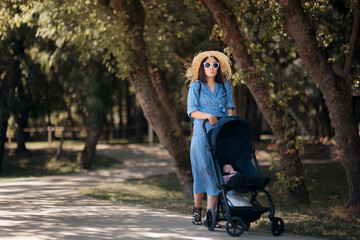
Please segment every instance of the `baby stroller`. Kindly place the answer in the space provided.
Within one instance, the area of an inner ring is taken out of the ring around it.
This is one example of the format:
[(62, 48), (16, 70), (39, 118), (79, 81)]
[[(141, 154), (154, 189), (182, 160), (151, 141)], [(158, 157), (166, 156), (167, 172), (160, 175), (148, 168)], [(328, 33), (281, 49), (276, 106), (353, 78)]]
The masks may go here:
[[(203, 121), (203, 129), (206, 135), (207, 148), (210, 153), (211, 158), (210, 165), (206, 167), (207, 173), (213, 175), (215, 180), (216, 185), (220, 192), (218, 196), (217, 213), (215, 213), (215, 209), (207, 209), (205, 225), (209, 231), (214, 231), (217, 222), (226, 220), (226, 230), (228, 234), (234, 237), (240, 236), (245, 230), (249, 230), (251, 222), (258, 220), (262, 214), (269, 211), (268, 217), (270, 221), (269, 225), (271, 233), (275, 236), (280, 236), (284, 230), (284, 223), (282, 219), (274, 216), (275, 210), (270, 194), (264, 187), (270, 182), (270, 177), (263, 177), (260, 170), (255, 154), (255, 149), (251, 147), (252, 143), (252, 131), (251, 126), (246, 119), (239, 117), (228, 117), (224, 118), (220, 118), (217, 124), (213, 126), (209, 125), (208, 120)], [(228, 201), (228, 191), (234, 191), (240, 194), (244, 194), (251, 193), (250, 204), (243, 206), (231, 206)], [(225, 184), (220, 170), (224, 164), (231, 164), (238, 173), (234, 176)], [(256, 199), (258, 192), (262, 192), (266, 194), (270, 207), (263, 207)], [(219, 216), (222, 212), (222, 217)]]

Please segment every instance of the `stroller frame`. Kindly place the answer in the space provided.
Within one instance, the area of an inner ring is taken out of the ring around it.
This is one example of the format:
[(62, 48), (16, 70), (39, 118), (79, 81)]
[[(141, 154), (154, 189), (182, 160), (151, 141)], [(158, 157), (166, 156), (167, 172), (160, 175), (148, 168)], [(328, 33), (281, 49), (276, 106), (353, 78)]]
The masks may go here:
[[(205, 224), (209, 231), (214, 231), (217, 222), (226, 220), (226, 230), (229, 235), (235, 237), (240, 236), (245, 231), (249, 231), (251, 223), (259, 219), (264, 212), (269, 212), (268, 217), (270, 221), (269, 227), (271, 233), (275, 236), (280, 236), (284, 230), (284, 223), (282, 219), (278, 217), (275, 217), (275, 208), (270, 193), (264, 189), (266, 184), (271, 180), (267, 177), (263, 177), (255, 154), (255, 148), (250, 147), (249, 151), (251, 164), (255, 165), (255, 168), (257, 176), (239, 176), (238, 178), (242, 180), (242, 184), (236, 187), (236, 189), (228, 184), (220, 184), (219, 177), (216, 171), (216, 166), (214, 161), (216, 158), (216, 154), (210, 140), (210, 134), (207, 133), (206, 126), (208, 119), (204, 120), (202, 125), (206, 138), (206, 146), (210, 152), (211, 164), (215, 178), (215, 183), (220, 192), (218, 195), (217, 210), (215, 214), (215, 209), (208, 209), (206, 216), (206, 220)], [(235, 190), (239, 193), (251, 193), (251, 198), (250, 203), (254, 206), (229, 206), (226, 193), (231, 190)], [(256, 199), (258, 192), (262, 192), (266, 194), (270, 207), (263, 207)], [(231, 119), (244, 121), (252, 129), (250, 125), (246, 119), (239, 117), (228, 117), (226, 119)], [(260, 184), (251, 184), (251, 180), (259, 180)], [(220, 217), (220, 212), (222, 213), (223, 217)], [(215, 163), (219, 166), (218, 162)]]

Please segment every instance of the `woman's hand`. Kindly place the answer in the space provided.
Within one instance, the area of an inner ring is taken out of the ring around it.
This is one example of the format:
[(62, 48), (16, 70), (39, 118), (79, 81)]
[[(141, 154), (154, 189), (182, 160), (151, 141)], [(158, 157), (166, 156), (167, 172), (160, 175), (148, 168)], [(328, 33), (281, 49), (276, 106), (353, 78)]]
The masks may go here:
[(195, 111), (190, 114), (193, 118), (202, 120), (203, 119), (208, 119), (211, 125), (213, 125), (217, 123), (218, 122), (217, 117), (218, 116), (210, 114), (202, 112), (201, 112), (197, 110), (198, 111)]
[(208, 119), (211, 125), (215, 125), (218, 121), (217, 117), (218, 116), (209, 114)]

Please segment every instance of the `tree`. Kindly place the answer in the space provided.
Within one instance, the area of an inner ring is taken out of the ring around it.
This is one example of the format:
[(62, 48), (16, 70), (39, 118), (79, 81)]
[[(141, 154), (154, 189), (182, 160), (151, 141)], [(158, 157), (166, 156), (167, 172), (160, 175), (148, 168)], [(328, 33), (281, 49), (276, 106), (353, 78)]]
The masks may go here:
[(291, 186), (288, 190), (288, 195), (292, 202), (309, 203), (308, 194), (305, 185), (304, 176), (298, 150), (296, 146), (296, 133), (293, 129), (295, 124), (288, 115), (286, 109), (275, 101), (271, 96), (257, 71), (257, 67), (251, 56), (248, 54), (248, 50), (245, 44), (245, 39), (240, 31), (233, 14), (221, 0), (203, 0), (211, 13), (224, 33), (225, 42), (230, 49), (236, 63), (247, 73), (244, 81), (252, 94), (267, 122), (271, 126), (281, 159), (280, 161), (285, 177)]
[[(27, 19), (33, 16), (38, 16), (37, 26), (38, 24), (37, 35), (43, 38), (53, 39), (59, 49), (63, 46), (76, 46), (80, 51), (79, 61), (86, 65), (94, 54), (100, 52), (103, 57), (103, 62), (111, 73), (122, 79), (130, 79), (138, 100), (148, 121), (152, 124), (161, 142), (174, 158), (176, 163), (177, 174), (183, 187), (184, 193), (188, 196), (192, 195), (192, 182), (189, 155), (189, 148), (184, 136), (179, 120), (177, 112), (165, 89), (163, 74), (159, 68), (150, 63), (145, 48), (144, 35), (145, 13), (139, 1), (128, 4), (123, 1), (115, 2), (110, 6), (115, 6), (116, 10), (111, 12), (110, 16), (100, 13), (96, 1), (74, 2), (70, 5), (60, 1), (36, 1), (29, 5), (22, 5), (25, 13), (21, 16)], [(95, 152), (96, 141), (92, 141), (88, 149), (84, 149), (84, 153)], [(92, 139), (96, 139), (98, 135), (99, 124), (94, 132)]]
[(20, 74), (20, 63), (17, 57), (23, 53), (22, 44), (17, 41), (15, 36), (10, 36), (9, 41), (9, 45), (7, 45), (7, 56), (9, 56), (8, 66), (5, 72), (4, 80), (2, 78), (2, 83), (0, 87), (1, 92), (0, 105), (0, 172), (1, 172), (4, 153), (4, 148), (6, 139), (6, 135), (8, 123), (8, 119), (10, 115), (10, 109), (9, 104), (11, 104), (13, 93), (14, 95), (16, 85), (19, 80)]
[(101, 64), (95, 61), (91, 60), (88, 65), (89, 66), (89, 70), (85, 80), (86, 87), (88, 90), (86, 105), (87, 118), (87, 135), (84, 149), (83, 149), (81, 157), (81, 162), (84, 169), (92, 169), (92, 161), (95, 154), (97, 144), (100, 138), (101, 133), (104, 125), (106, 121), (106, 115), (110, 101), (111, 91), (111, 80), (114, 80), (110, 77), (107, 77), (106, 70)]
[[(41, 45), (45, 48), (48, 44), (40, 39), (35, 37), (36, 29), (28, 26), (25, 24), (21, 24), (20, 31), (12, 30), (18, 37), (22, 39), (21, 43), (25, 53), (19, 58), (20, 63), (20, 76), (16, 86), (16, 90), (12, 97), (13, 99), (11, 107), (11, 112), (14, 117), (16, 124), (16, 134), (15, 134), (17, 145), (16, 151), (23, 153), (28, 152), (25, 144), (26, 140), (26, 133), (24, 132), (24, 128), (28, 127), (28, 124), (30, 113), (37, 109), (37, 111), (41, 111), (39, 106), (40, 100), (45, 94), (37, 94), (43, 90), (47, 79), (45, 74), (41, 70), (40, 64), (35, 60), (31, 54), (33, 47), (38, 44)], [(55, 100), (57, 95), (55, 92), (51, 100)], [(54, 104), (55, 105), (56, 101), (48, 101)]]
[[(316, 34), (312, 25), (312, 21), (309, 16), (305, 12), (299, 1), (295, 0), (294, 1), (280, 0), (280, 5), (283, 10), (285, 19), (284, 26), (296, 43), (297, 51), (301, 58), (308, 72), (312, 75), (323, 95), (330, 114), (331, 124), (334, 129), (336, 141), (340, 151), (341, 160), (345, 170), (348, 184), (349, 206), (360, 206), (360, 139), (354, 117), (351, 109), (353, 109), (351, 95), (351, 82), (349, 78), (351, 62), (353, 51), (352, 46), (356, 46), (352, 37), (350, 41), (351, 43), (348, 50), (348, 57), (345, 67), (345, 71), (342, 77), (338, 77), (332, 69), (324, 53), (319, 47), (319, 42), (317, 41)], [(353, 8), (354, 16), (354, 23), (352, 33), (357, 37), (359, 12), (359, 1), (355, 1), (357, 6)]]
[[(20, 81), (21, 72), (20, 67), (20, 61), (24, 53), (23, 43), (24, 39), (19, 35), (21, 24), (15, 24), (7, 19), (11, 19), (12, 15), (18, 14), (19, 10), (15, 7), (11, 8), (9, 2), (2, 2), (0, 5), (1, 12), (0, 16), (0, 40), (1, 38), (0, 47), (2, 54), (0, 61), (0, 74), (1, 78), (0, 89), (1, 93), (0, 98), (0, 172), (2, 168), (3, 157), (4, 155), (7, 127), (13, 101), (13, 97), (17, 83)], [(9, 11), (5, 10), (9, 9)]]
[[(189, 147), (184, 135), (175, 106), (169, 97), (164, 84), (163, 75), (159, 68), (149, 61), (144, 40), (144, 27), (146, 14), (140, 0), (131, 1), (121, 0), (115, 0), (113, 6), (116, 11), (127, 15), (122, 20), (124, 29), (131, 42), (127, 42), (131, 58), (128, 60), (135, 64), (135, 67), (130, 70), (129, 75), (129, 81), (135, 90), (137, 99), (143, 111), (144, 115), (147, 120), (153, 127), (160, 141), (169, 152), (175, 161), (176, 172), (184, 193), (187, 196), (192, 196), (192, 178), (189, 154)], [(104, 1), (98, 1), (101, 3)]]

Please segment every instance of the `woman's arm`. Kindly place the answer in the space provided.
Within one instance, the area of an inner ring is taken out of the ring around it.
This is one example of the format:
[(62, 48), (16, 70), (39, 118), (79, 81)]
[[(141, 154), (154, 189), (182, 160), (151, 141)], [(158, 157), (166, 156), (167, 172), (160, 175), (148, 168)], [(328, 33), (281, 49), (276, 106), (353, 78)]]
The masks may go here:
[(235, 106), (233, 100), (233, 91), (232, 86), (229, 81), (225, 81), (225, 87), (227, 98), (227, 112), (228, 116), (234, 116), (235, 114)]
[(213, 125), (217, 123), (218, 122), (217, 117), (218, 116), (210, 114), (202, 112), (201, 112), (197, 110), (198, 111), (195, 111), (190, 114), (193, 118), (202, 120), (203, 119), (208, 119), (211, 125)]

